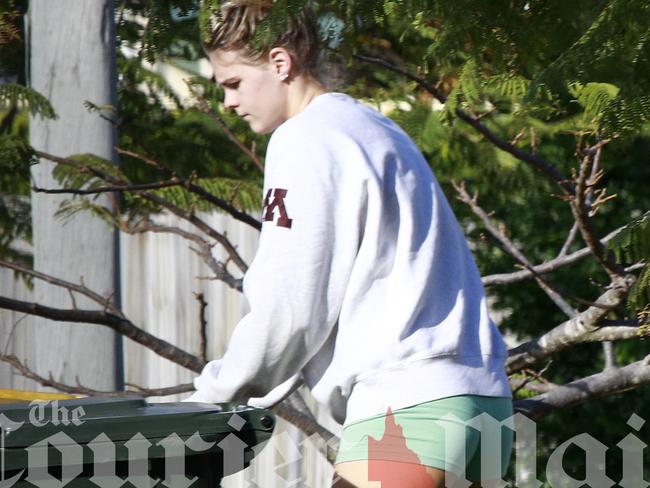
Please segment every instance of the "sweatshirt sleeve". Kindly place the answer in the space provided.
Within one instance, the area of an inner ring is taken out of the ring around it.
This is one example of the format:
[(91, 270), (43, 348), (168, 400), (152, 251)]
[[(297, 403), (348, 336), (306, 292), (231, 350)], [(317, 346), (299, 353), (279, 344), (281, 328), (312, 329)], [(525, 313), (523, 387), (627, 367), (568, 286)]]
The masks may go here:
[[(258, 406), (273, 403), (296, 387), (301, 370), (325, 342), (336, 323), (358, 246), (360, 214), (364, 207), (360, 185), (345, 176), (343, 162), (337, 160), (328, 145), (281, 127), (274, 133), (267, 150), (262, 217), (262, 229), (257, 253), (244, 279), (244, 293), (251, 310), (236, 326), (225, 354), (221, 359), (210, 362), (193, 382), (198, 393), (192, 397), (210, 402), (247, 401), (252, 398)], [(344, 203), (343, 192), (347, 193)]]

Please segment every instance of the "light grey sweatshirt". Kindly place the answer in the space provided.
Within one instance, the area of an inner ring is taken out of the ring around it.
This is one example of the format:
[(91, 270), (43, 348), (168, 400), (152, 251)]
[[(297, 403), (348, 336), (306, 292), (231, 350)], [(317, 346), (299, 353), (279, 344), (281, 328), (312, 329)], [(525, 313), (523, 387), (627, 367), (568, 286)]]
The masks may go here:
[(224, 357), (209, 363), (194, 383), (198, 391), (187, 400), (214, 402), (237, 400), (268, 407), (291, 391), (302, 379), (338, 422), (349, 422), (439, 398), (462, 394), (511, 397), (504, 366), (506, 347), (498, 330), (489, 318), (483, 286), (465, 239), (447, 201), (421, 153), (406, 133), (388, 118), (344, 94), (328, 93), (316, 97), (304, 111), (286, 121), (273, 133), (267, 151), (264, 187), (263, 227), (257, 253), (244, 280), (244, 292), (251, 310), (235, 328)]

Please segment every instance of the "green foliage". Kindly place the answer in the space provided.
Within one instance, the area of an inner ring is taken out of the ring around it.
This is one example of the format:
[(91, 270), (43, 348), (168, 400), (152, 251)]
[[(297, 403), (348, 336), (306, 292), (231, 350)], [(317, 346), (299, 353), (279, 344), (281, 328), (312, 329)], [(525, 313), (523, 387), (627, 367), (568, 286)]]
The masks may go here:
[(644, 259), (650, 255), (650, 210), (627, 225), (608, 245), (608, 246), (615, 254), (619, 262), (634, 263)]
[(31, 240), (31, 209), (28, 195), (29, 189), (29, 167), (34, 159), (33, 151), (25, 142), (22, 137), (0, 134), (0, 256), (9, 258), (24, 264), (30, 264), (30, 258), (28, 254), (21, 250), (15, 244), (23, 240)]
[(596, 83), (592, 82), (585, 85), (578, 83), (570, 85), (570, 92), (574, 97), (576, 101), (584, 110), (584, 115), (588, 121), (597, 121), (603, 117), (607, 112), (616, 98), (620, 90), (616, 86), (606, 83)]
[(115, 224), (116, 219), (115, 214), (111, 209), (101, 204), (93, 202), (92, 199), (80, 197), (63, 200), (55, 214), (56, 217), (61, 219), (64, 224), (76, 215), (80, 213), (89, 214), (103, 221), (111, 227)]
[(25, 57), (25, 50), (22, 42), (23, 36), (23, 29), (22, 16), (27, 7), (27, 0), (3, 0), (0, 4), (0, 78), (5, 77), (16, 80), (21, 84), (24, 80), (24, 71), (21, 69), (23, 65)]
[(640, 96), (635, 98), (629, 97), (617, 97), (611, 104), (606, 112), (602, 115), (603, 127), (606, 132), (613, 134), (632, 134), (650, 121), (650, 96)]
[(198, 25), (200, 38), (202, 42), (207, 44), (210, 39), (210, 34), (212, 30), (212, 26), (215, 19), (219, 16), (221, 1), (219, 0), (204, 0), (200, 2), (198, 18)]
[[(196, 35), (196, 19), (199, 7), (196, 0), (151, 0), (143, 2), (136, 0), (121, 0), (118, 7), (120, 11), (129, 14), (121, 16), (118, 28), (120, 32), (118, 36), (126, 42), (140, 41), (139, 56), (151, 63), (161, 59), (165, 59), (174, 54), (180, 40), (186, 54), (191, 53), (194, 58), (199, 55), (200, 50), (196, 48), (199, 39), (188, 39), (188, 33)], [(136, 20), (137, 16), (147, 19), (145, 27)]]
[(522, 100), (529, 90), (531, 81), (521, 76), (510, 73), (495, 74), (486, 81), (486, 89), (495, 91), (498, 95), (515, 100)]
[(475, 60), (471, 59), (465, 63), (460, 72), (459, 78), (453, 89), (448, 95), (443, 114), (446, 121), (451, 122), (455, 117), (456, 110), (460, 108), (470, 108), (479, 104), (482, 98), (483, 92), (482, 87), (483, 83)]
[[(0, 46), (12, 43), (20, 39), (20, 30), (16, 24), (16, 20), (19, 14), (16, 10), (6, 10), (4, 11), (0, 11)], [(9, 6), (14, 9), (14, 2), (10, 1)]]
[[(627, 225), (613, 240), (608, 243), (608, 248), (615, 253), (617, 261), (627, 264), (632, 264), (642, 261), (646, 263), (650, 262), (650, 210)], [(647, 263), (642, 269), (634, 286), (628, 298), (628, 303), (630, 311), (640, 316), (643, 322), (648, 322), (647, 310), (650, 303), (650, 267)]]
[(22, 40), (24, 34), (22, 16), (27, 8), (27, 0), (8, 0), (0, 3), (0, 257), (8, 258), (28, 266), (31, 265), (31, 256), (25, 250), (25, 243), (31, 240), (31, 217), (29, 169), (34, 159), (33, 152), (27, 142), (27, 111), (46, 117), (55, 117), (54, 113), (49, 102), (37, 93), (18, 84), (24, 82), (24, 71), (25, 49)]
[[(228, 178), (206, 178), (196, 180), (196, 184), (211, 194), (229, 203), (242, 211), (260, 210), (261, 206), (261, 199), (262, 189), (260, 183)], [(152, 191), (152, 193), (183, 209), (190, 209), (207, 212), (214, 210), (215, 206), (203, 198), (181, 186), (175, 186)], [(142, 199), (137, 195), (127, 196), (127, 202), (134, 202)]]
[[(383, 108), (388, 100), (397, 105), (389, 114), (413, 137), (432, 166), (466, 232), (482, 275), (515, 271), (517, 263), (488, 236), (468, 209), (455, 199), (451, 181), (462, 180), (533, 263), (540, 263), (556, 257), (574, 221), (566, 202), (554, 196), (558, 189), (526, 164), (496, 148), (455, 116), (456, 107), (483, 116), (484, 124), (503, 139), (552, 162), (567, 176), (575, 167), (576, 149), (606, 137), (613, 139), (603, 150), (601, 165), (606, 171), (600, 184), (620, 197), (600, 210), (592, 224), (601, 236), (650, 208), (647, 182), (650, 178), (650, 99), (646, 90), (650, 83), (648, 4), (646, 0), (551, 0), (539, 3), (526, 0), (366, 0), (345, 2), (319, 1), (309, 3), (321, 18), (324, 38), (329, 44), (329, 51), (346, 65), (347, 92)], [(245, 210), (257, 210), (261, 204), (262, 176), (251, 160), (234, 145), (209, 115), (189, 108), (145, 60), (187, 67), (203, 55), (199, 42), (221, 2), (217, 0), (191, 0), (119, 0), (118, 5), (118, 103), (110, 117), (118, 124), (120, 147), (156, 160), (178, 175), (191, 179), (209, 192)], [(26, 128), (17, 123), (36, 102), (13, 94), (13, 114), (5, 97), (0, 143), (0, 224), (0, 254), (7, 253), (7, 242), (16, 236), (29, 236), (29, 166), (34, 158), (24, 139)], [(566, 319), (532, 281), (488, 289), (493, 310), (501, 314), (500, 329), (523, 339), (537, 336)], [(150, 183), (170, 178), (170, 172), (161, 172), (134, 157), (122, 156), (119, 168), (86, 155), (73, 158), (78, 164), (58, 167), (55, 174), (64, 185), (77, 189), (104, 186), (91, 169), (108, 172), (128, 184)], [(587, 259), (547, 276), (549, 283), (566, 294), (593, 300), (609, 281), (596, 262)], [(599, 429), (607, 446), (621, 440), (609, 411), (624, 400), (640, 410), (650, 400), (647, 388), (622, 398), (584, 406), (586, 414), (571, 425), (576, 433)], [(600, 345), (589, 344), (556, 356), (545, 377), (559, 384), (603, 369)], [(263, 155), (268, 138), (250, 133), (246, 123), (222, 108), (222, 91), (210, 80), (195, 77), (191, 82), (242, 143)], [(648, 257), (647, 221), (636, 220), (611, 246), (620, 261), (629, 264)], [(431, 96), (403, 75), (358, 60), (356, 53), (381, 58), (424, 79), (449, 97), (443, 109)], [(281, 0), (255, 39), (261, 44), (282, 30), (288, 17), (306, 2)], [(180, 186), (151, 191), (183, 209), (210, 210), (210, 206)], [(24, 51), (0, 43), (0, 76), (7, 71), (22, 84)], [(93, 197), (73, 197), (60, 210), (62, 216), (89, 210), (110, 223), (114, 216)], [(154, 214), (162, 209), (136, 193), (125, 193), (119, 206), (131, 219)], [(544, 453), (566, 433), (565, 417), (549, 418), (540, 431), (540, 452)], [(616, 359), (623, 365), (645, 356), (647, 346), (639, 341), (616, 342)], [(647, 318), (649, 274), (646, 266), (629, 302)], [(110, 112), (91, 103), (88, 108), (103, 116)], [(568, 453), (566, 461), (578, 466), (583, 460)], [(578, 238), (568, 252), (584, 247)], [(622, 317), (626, 312), (622, 307), (611, 313)], [(14, 3), (23, 12), (26, 1)], [(530, 391), (520, 390), (520, 397), (534, 394)]]
[(29, 170), (29, 163), (33, 160), (34, 156), (33, 149), (26, 143), (22, 137), (11, 135), (6, 135), (0, 134), (0, 167), (2, 170), (0, 174), (4, 177), (17, 173), (21, 174)]
[(13, 83), (0, 84), (0, 110), (7, 110), (15, 107), (21, 110), (25, 110), (34, 115), (38, 114), (44, 118), (53, 119), (57, 117), (55, 112), (49, 101), (43, 96), (32, 89)]
[(112, 162), (92, 154), (81, 154), (71, 156), (67, 158), (70, 164), (57, 164), (53, 171), (53, 175), (61, 185), (62, 187), (74, 190), (84, 189), (89, 190), (105, 186), (104, 175), (108, 177), (122, 180), (124, 177), (119, 168)]

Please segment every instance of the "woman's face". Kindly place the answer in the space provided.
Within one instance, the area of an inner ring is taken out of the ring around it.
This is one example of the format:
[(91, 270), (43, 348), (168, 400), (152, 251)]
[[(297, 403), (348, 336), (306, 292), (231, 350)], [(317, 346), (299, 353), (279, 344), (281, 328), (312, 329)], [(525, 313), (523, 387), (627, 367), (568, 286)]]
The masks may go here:
[(285, 85), (279, 78), (277, 66), (269, 61), (259, 64), (253, 65), (235, 51), (224, 51), (218, 50), (209, 54), (209, 58), (213, 67), (216, 81), (224, 90), (224, 104), (226, 108), (232, 109), (241, 117), (248, 122), (254, 132), (262, 134), (271, 132), (288, 118), (288, 93)]

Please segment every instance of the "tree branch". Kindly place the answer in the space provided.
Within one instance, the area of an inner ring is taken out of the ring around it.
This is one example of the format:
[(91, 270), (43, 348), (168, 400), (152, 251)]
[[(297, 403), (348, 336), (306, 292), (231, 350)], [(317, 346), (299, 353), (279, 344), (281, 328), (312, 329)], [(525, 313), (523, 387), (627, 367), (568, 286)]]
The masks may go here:
[(510, 350), (508, 359), (506, 363), (506, 368), (509, 374), (515, 372), (574, 344), (584, 342), (585, 337), (598, 329), (600, 320), (604, 318), (608, 311), (618, 306), (625, 298), (635, 280), (631, 275), (624, 278), (620, 278), (613, 282), (611, 288), (599, 297), (596, 304), (541, 336), (535, 339), (520, 345)]
[(213, 245), (198, 235), (181, 229), (177, 227), (159, 225), (147, 220), (143, 219), (133, 226), (118, 220), (119, 229), (126, 233), (132, 234), (148, 232), (161, 233), (168, 233), (177, 235), (197, 244), (199, 248), (189, 247), (192, 251), (199, 255), (215, 275), (215, 279), (222, 281), (232, 288), (238, 291), (242, 291), (242, 279), (238, 279), (229, 272), (225, 264), (217, 261), (212, 254)]
[(92, 195), (97, 194), (111, 192), (139, 192), (145, 190), (150, 190), (166, 188), (178, 186), (183, 186), (184, 183), (178, 178), (173, 178), (169, 180), (145, 184), (130, 184), (100, 187), (92, 189), (46, 189), (32, 186), (32, 190), (39, 193), (54, 194)]
[[(558, 184), (566, 195), (573, 195), (575, 190), (573, 183), (560, 172), (555, 165), (536, 154), (530, 153), (522, 150), (501, 138), (485, 126), (477, 116), (471, 115), (458, 108), (454, 111), (459, 118), (473, 127), (495, 146), (520, 160), (532, 165)], [(398, 73), (415, 82), (431, 94), (439, 101), (444, 104), (446, 101), (446, 96), (440, 91), (421, 77), (413, 74), (384, 60), (359, 54), (354, 55), (360, 60), (382, 66), (394, 72)]]
[(589, 215), (589, 209), (586, 202), (587, 196), (587, 182), (588, 176), (591, 172), (594, 159), (599, 158), (602, 146), (598, 146), (595, 154), (588, 150), (581, 163), (580, 170), (577, 180), (575, 193), (570, 203), (571, 208), (581, 233), (583, 239), (597, 260), (607, 272), (611, 279), (622, 276), (624, 272), (621, 267), (611, 260), (606, 257), (604, 246), (597, 237), (592, 225)]
[[(81, 294), (87, 297), (99, 305), (104, 309), (119, 317), (124, 318), (123, 313), (115, 305), (109, 297), (105, 297), (95, 292), (84, 286), (69, 282), (35, 271), (5, 260), (0, 260), (0, 267), (11, 269), (15, 271), (29, 275), (46, 282)], [(74, 296), (72, 298), (74, 305)]]
[(136, 393), (142, 396), (164, 396), (192, 391), (194, 386), (190, 383), (171, 387), (154, 389), (144, 388), (136, 385), (128, 384), (134, 390), (118, 391), (108, 391), (98, 390), (86, 387), (80, 384), (78, 377), (76, 386), (69, 385), (55, 381), (51, 374), (46, 378), (31, 370), (26, 363), (21, 362), (15, 355), (0, 355), (0, 361), (8, 364), (18, 371), (21, 375), (38, 383), (42, 386), (52, 388), (68, 394), (108, 397), (118, 397), (129, 396)]
[(583, 336), (580, 342), (598, 342), (611, 341), (626, 340), (640, 337), (639, 331), (639, 327), (619, 326), (610, 326), (608, 327), (602, 327), (592, 332), (590, 332)]
[(552, 389), (547, 392), (532, 398), (514, 401), (515, 410), (524, 414), (534, 420), (539, 420), (556, 411), (589, 402), (594, 399), (619, 393), (650, 383), (650, 355), (644, 359), (620, 368), (615, 367)]
[(195, 293), (195, 298), (199, 301), (200, 309), (199, 315), (200, 339), (199, 356), (202, 360), (207, 362), (207, 322), (205, 313), (208, 305), (206, 301), (203, 293)]
[[(535, 276), (549, 273), (578, 261), (592, 254), (591, 248), (586, 247), (565, 256), (559, 256), (552, 260), (525, 270), (509, 273), (505, 273), (489, 275), (482, 278), (484, 286), (507, 284), (518, 282)], [(605, 244), (621, 232), (626, 227), (620, 227), (610, 233), (599, 242)]]
[[(526, 389), (538, 392), (545, 392), (557, 385), (550, 382), (543, 377), (543, 375), (550, 367), (553, 362), (551, 359), (547, 364), (539, 373), (535, 371), (527, 368), (523, 370), (525, 377), (518, 381), (514, 380), (511, 380), (511, 386), (513, 395), (525, 387)], [(531, 383), (534, 379), (538, 383)]]
[[(227, 238), (222, 234), (218, 232), (194, 214), (194, 212), (184, 210), (165, 199), (148, 191), (140, 191), (135, 193), (152, 202), (168, 210), (183, 219), (188, 221), (214, 239), (222, 245), (233, 261), (244, 274), (247, 269), (247, 265)], [(102, 171), (67, 158), (63, 158), (39, 151), (34, 152), (41, 158), (48, 159), (59, 164), (70, 166), (84, 170), (108, 183), (115, 185), (126, 185), (127, 183)]]
[(158, 169), (172, 174), (175, 179), (176, 177), (187, 190), (201, 197), (211, 204), (227, 213), (237, 220), (247, 224), (256, 229), (261, 231), (261, 222), (247, 214), (239, 210), (229, 203), (224, 200), (217, 197), (200, 186), (188, 179), (179, 177), (177, 174), (160, 163), (152, 159), (134, 152), (122, 149), (118, 147), (116, 149), (118, 153), (130, 156), (152, 165)]
[[(480, 218), (486, 228), (501, 244), (504, 249), (527, 268), (533, 272), (533, 268), (531, 263), (511, 240), (493, 224), (492, 220), (482, 208), (477, 203), (477, 196), (471, 197), (466, 190), (464, 182), (459, 184), (451, 182), (459, 195), (459, 199), (470, 207), (474, 214)], [(535, 279), (540, 287), (555, 304), (569, 317), (575, 316), (577, 312), (569, 303), (565, 301), (561, 295), (544, 280), (539, 276), (535, 275)]]
[(563, 257), (567, 254), (569, 249), (575, 240), (577, 236), (579, 229), (578, 223), (575, 221), (568, 235), (566, 240), (558, 254), (558, 257)]
[(125, 318), (105, 311), (75, 310), (67, 310), (44, 306), (37, 303), (31, 303), (0, 296), (0, 308), (6, 309), (38, 316), (61, 322), (67, 322), (93, 324), (106, 326), (114, 330), (118, 333), (151, 350), (157, 354), (196, 373), (200, 372), (205, 363), (195, 356), (141, 329)]
[(316, 422), (310, 416), (303, 413), (291, 406), (285, 401), (273, 407), (273, 411), (278, 415), (299, 428), (302, 432), (308, 436), (316, 435), (318, 439), (323, 439), (326, 443), (326, 456), (330, 464), (334, 464), (338, 450), (339, 438)]
[(227, 237), (223, 234), (215, 230), (204, 221), (198, 217), (191, 211), (187, 211), (156, 195), (148, 192), (144, 192), (140, 194), (145, 198), (165, 208), (174, 214), (183, 219), (188, 221), (214, 239), (224, 248), (232, 260), (242, 273), (247, 272), (248, 266)]

